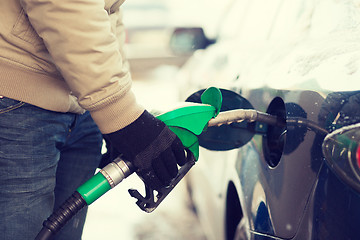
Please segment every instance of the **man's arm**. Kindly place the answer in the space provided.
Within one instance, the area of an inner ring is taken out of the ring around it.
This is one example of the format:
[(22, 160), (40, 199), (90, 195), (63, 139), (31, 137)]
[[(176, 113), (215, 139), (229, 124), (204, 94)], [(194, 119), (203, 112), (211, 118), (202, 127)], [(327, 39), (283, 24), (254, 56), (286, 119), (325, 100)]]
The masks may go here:
[(120, 43), (112, 26), (109, 14), (104, 8), (104, 2), (97, 0), (21, 0), (22, 5), (31, 23), (36, 31), (43, 40), (50, 54), (65, 80), (83, 108), (90, 111), (95, 121), (103, 133), (113, 132), (128, 125), (140, 116), (145, 109), (137, 104), (131, 89), (131, 78), (128, 67), (124, 64), (124, 60), (119, 47)]

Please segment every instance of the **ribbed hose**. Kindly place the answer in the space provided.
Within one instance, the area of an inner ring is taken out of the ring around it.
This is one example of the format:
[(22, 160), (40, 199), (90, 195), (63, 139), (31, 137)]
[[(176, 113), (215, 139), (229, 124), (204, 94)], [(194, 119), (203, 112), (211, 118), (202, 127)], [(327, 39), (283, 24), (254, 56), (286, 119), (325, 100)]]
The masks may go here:
[(48, 240), (52, 238), (73, 216), (85, 206), (87, 205), (86, 201), (82, 197), (76, 190), (73, 195), (66, 200), (48, 219), (43, 222), (43, 227), (34, 240)]

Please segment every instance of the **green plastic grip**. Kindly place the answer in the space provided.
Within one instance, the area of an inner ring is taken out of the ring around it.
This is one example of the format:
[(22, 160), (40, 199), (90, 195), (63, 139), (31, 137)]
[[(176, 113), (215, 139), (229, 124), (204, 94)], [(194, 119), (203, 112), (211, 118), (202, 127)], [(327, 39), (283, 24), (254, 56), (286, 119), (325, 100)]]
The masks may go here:
[(77, 189), (77, 192), (79, 192), (88, 205), (89, 205), (99, 198), (101, 196), (111, 189), (111, 187), (109, 183), (105, 177), (99, 172), (91, 178)]
[(193, 105), (176, 109), (158, 116), (156, 117), (162, 121), (178, 136), (185, 148), (189, 149), (193, 154), (196, 160), (198, 160), (199, 154), (199, 145), (197, 136), (201, 134), (210, 119), (214, 117), (216, 110), (213, 106), (201, 104)]
[(203, 104), (192, 104), (167, 112), (157, 116), (158, 119), (163, 121), (179, 138), (184, 146), (192, 152), (197, 161), (199, 157), (199, 144), (197, 136), (201, 134), (206, 128), (209, 120), (217, 116), (220, 110), (222, 103), (222, 96), (220, 91), (218, 88), (210, 87), (204, 91), (204, 92), (201, 96), (201, 100)]

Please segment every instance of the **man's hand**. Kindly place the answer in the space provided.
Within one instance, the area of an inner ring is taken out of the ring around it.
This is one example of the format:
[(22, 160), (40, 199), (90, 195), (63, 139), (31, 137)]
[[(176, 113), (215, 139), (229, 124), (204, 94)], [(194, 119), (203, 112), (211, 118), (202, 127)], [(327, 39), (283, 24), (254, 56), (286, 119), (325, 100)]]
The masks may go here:
[(179, 138), (162, 122), (146, 111), (136, 120), (125, 128), (103, 136), (110, 141), (112, 146), (123, 155), (123, 158), (131, 162), (135, 166), (137, 174), (142, 178), (145, 184), (156, 190), (168, 186), (173, 178), (175, 178), (178, 172), (178, 165), (182, 166), (186, 163), (185, 150)]

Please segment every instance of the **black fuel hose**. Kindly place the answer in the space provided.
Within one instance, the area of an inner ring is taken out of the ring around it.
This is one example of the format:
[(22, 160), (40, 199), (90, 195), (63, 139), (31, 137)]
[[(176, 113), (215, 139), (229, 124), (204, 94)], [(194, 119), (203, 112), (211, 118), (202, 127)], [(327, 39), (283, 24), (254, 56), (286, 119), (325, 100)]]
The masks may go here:
[(88, 204), (86, 202), (80, 194), (76, 190), (73, 195), (66, 200), (55, 212), (48, 217), (48, 219), (43, 222), (43, 227), (34, 240), (50, 240), (71, 218), (85, 206)]

